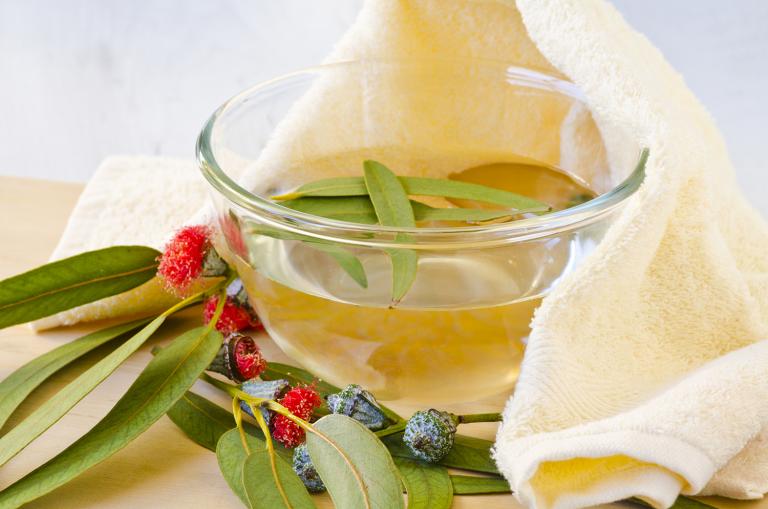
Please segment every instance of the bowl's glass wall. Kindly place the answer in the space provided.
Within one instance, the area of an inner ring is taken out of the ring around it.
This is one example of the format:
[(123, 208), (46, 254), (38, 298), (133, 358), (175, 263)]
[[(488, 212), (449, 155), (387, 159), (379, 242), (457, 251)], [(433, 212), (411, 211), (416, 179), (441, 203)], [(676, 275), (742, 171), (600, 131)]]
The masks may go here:
[[(213, 196), (224, 238), (223, 250), (233, 260), (270, 335), (291, 356), (317, 374), (337, 384), (361, 383), (385, 399), (468, 400), (510, 389), (516, 378), (531, 316), (542, 297), (596, 247), (618, 209), (586, 210), (577, 225), (551, 229), (531, 228), (531, 235), (468, 231), (466, 235), (437, 232), (411, 236), (404, 241), (419, 257), (416, 280), (404, 299), (391, 309), (391, 249), (398, 249), (396, 234), (376, 229), (346, 232), (305, 222), (287, 213), (239, 204), (224, 192), (214, 191)], [(292, 75), (236, 97), (219, 111), (201, 136), (200, 159), (204, 171), (211, 173), (211, 164), (235, 178), (246, 172), (245, 189), (258, 196), (283, 191), (300, 184), (309, 170), (334, 158), (332, 174), (361, 174), (362, 159), (371, 158), (403, 168), (416, 160), (426, 172), (461, 171), (463, 163), (523, 156), (563, 169), (598, 193), (608, 192), (618, 182), (608, 171), (599, 135), (572, 85), (531, 72), (495, 64), (442, 64), (390, 63), (340, 64)], [(349, 101), (364, 101), (352, 123), (360, 130), (342, 151), (335, 140), (316, 146), (312, 156), (285, 162), (284, 180), (274, 179), (274, 168), (268, 168), (260, 179), (259, 159), (292, 109), (309, 94), (331, 83), (355, 84)], [(439, 110), (441, 122), (401, 121), (391, 113), (391, 95), (406, 94), (396, 105), (411, 107), (406, 116), (433, 120)], [(408, 93), (370, 83), (388, 83), (393, 72), (399, 84), (429, 79), (431, 86)], [(360, 261), (368, 279), (366, 289), (348, 275), (350, 256)], [(512, 135), (494, 133), (508, 126), (512, 115)], [(485, 104), (483, 97), (502, 99), (495, 104)]]

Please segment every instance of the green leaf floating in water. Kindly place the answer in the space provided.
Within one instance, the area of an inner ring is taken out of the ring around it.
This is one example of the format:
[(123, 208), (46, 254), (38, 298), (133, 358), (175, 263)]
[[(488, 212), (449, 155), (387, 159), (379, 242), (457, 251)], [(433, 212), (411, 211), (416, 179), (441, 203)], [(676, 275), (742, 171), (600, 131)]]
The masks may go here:
[[(313, 433), (307, 433), (307, 445), (313, 463), (330, 494), (337, 509), (395, 509), (404, 507), (404, 503), (398, 471), (391, 457), (382, 443), (374, 434), (358, 422), (344, 415), (332, 414), (319, 419), (313, 426), (330, 439), (336, 447), (332, 446)], [(339, 450), (347, 457), (342, 457)]]
[(152, 319), (146, 318), (107, 328), (87, 335), (60, 346), (32, 360), (9, 375), (0, 383), (0, 429), (13, 412), (26, 398), (31, 392), (57, 371), (89, 352), (102, 345), (147, 324)]
[[(528, 209), (532, 212), (546, 212), (552, 209), (549, 205), (541, 201), (511, 192), (477, 184), (455, 180), (421, 177), (409, 177), (403, 176), (398, 178), (407, 195), (426, 196), (431, 196), (478, 201), (502, 206), (512, 209)], [(360, 196), (368, 195), (369, 191), (363, 178), (359, 177), (334, 177), (311, 182), (299, 187), (296, 191), (271, 197), (276, 200), (286, 200), (312, 196), (317, 197)]]
[(508, 483), (505, 479), (498, 477), (485, 477), (461, 475), (451, 475), (450, 478), (453, 488), (454, 494), (459, 495), (503, 494), (511, 493), (511, 489)]
[(0, 328), (31, 321), (126, 291), (145, 283), (154, 277), (158, 264), (156, 260), (160, 253), (153, 249), (141, 246), (116, 246), (84, 253), (48, 264), (10, 278), (0, 281)]
[[(349, 197), (307, 197), (284, 201), (279, 204), (291, 209), (325, 218), (360, 224), (377, 224), (378, 220), (375, 210), (368, 196), (351, 196)], [(537, 212), (538, 208), (518, 210), (498, 210), (454, 207), (450, 208), (436, 208), (415, 200), (410, 200), (414, 215), (415, 221), (462, 221), (476, 223), (512, 217), (529, 212)]]
[(427, 464), (416, 460), (401, 458), (395, 458), (395, 462), (401, 475), (408, 497), (407, 509), (450, 509), (452, 504), (454, 491), (447, 469), (443, 466)]
[(311, 497), (293, 470), (289, 462), (278, 454), (275, 459), (281, 483), (291, 505), (287, 507), (280, 495), (272, 475), (270, 461), (264, 441), (248, 434), (245, 435), (250, 452), (250, 456), (243, 446), (241, 434), (236, 428), (223, 434), (217, 443), (216, 452), (220, 469), (224, 478), (232, 490), (248, 508), (283, 508), (290, 507), (298, 509), (315, 507)]
[[(380, 224), (384, 226), (397, 227), (415, 227), (414, 213), (407, 195), (401, 183), (393, 172), (378, 162), (368, 160), (364, 162), (364, 179), (366, 187)], [(417, 273), (418, 257), (417, 252), (411, 249), (392, 248), (387, 250), (392, 263), (393, 278), (392, 295), (392, 305), (396, 305), (405, 295), (413, 284)], [(409, 242), (409, 236), (400, 233), (397, 237), (398, 242)]]
[(210, 363), (218, 350), (223, 339), (220, 333), (207, 327), (198, 327), (181, 335), (152, 359), (136, 380), (105, 417), (88, 432), (55, 457), (0, 492), (0, 508), (5, 509), (18, 507), (59, 487), (117, 452), (146, 430), (165, 413), (191, 386)]
[(359, 259), (349, 251), (338, 244), (313, 237), (294, 233), (250, 222), (248, 226), (247, 232), (252, 235), (262, 235), (282, 240), (293, 240), (302, 242), (307, 246), (330, 255), (349, 276), (359, 285), (366, 289), (368, 285), (367, 277), (363, 266)]

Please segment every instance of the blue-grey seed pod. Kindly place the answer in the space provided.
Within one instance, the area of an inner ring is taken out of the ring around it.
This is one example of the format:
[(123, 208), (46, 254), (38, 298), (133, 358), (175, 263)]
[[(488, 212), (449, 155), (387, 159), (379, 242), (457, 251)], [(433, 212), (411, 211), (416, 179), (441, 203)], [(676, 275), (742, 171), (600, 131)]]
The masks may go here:
[[(289, 382), (283, 379), (268, 381), (252, 380), (242, 383), (240, 387), (242, 391), (254, 397), (262, 398), (272, 400), (278, 400), (289, 387)], [(240, 405), (244, 412), (254, 418), (250, 408), (246, 403), (241, 401)], [(266, 409), (262, 408), (261, 412), (268, 425), (270, 423), (271, 413)]]
[(293, 456), (293, 469), (297, 475), (302, 481), (309, 492), (314, 493), (319, 493), (325, 491), (326, 487), (315, 468), (311, 460), (306, 444), (301, 444), (294, 449)]
[(424, 411), (419, 411), (413, 414), (406, 424), (403, 438), (404, 442), (416, 457), (425, 461), (434, 463), (440, 461), (452, 448), (454, 444), (454, 438), (457, 428), (453, 417), (450, 413), (439, 411), (435, 409), (431, 409)]
[(382, 409), (373, 395), (356, 384), (350, 384), (338, 393), (329, 395), (327, 399), (329, 409), (333, 413), (346, 415), (362, 423), (369, 429), (375, 431), (383, 429), (388, 426), (391, 422)]

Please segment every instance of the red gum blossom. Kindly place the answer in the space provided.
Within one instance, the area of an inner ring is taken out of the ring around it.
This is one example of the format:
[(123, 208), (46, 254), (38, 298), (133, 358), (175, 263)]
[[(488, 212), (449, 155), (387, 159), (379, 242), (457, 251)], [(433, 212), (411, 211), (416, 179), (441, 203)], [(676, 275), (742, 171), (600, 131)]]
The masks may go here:
[(205, 255), (210, 246), (210, 228), (202, 225), (184, 227), (179, 230), (169, 242), (159, 260), (158, 275), (164, 280), (166, 288), (177, 294), (183, 294), (195, 280), (201, 276), (203, 269), (203, 263)]

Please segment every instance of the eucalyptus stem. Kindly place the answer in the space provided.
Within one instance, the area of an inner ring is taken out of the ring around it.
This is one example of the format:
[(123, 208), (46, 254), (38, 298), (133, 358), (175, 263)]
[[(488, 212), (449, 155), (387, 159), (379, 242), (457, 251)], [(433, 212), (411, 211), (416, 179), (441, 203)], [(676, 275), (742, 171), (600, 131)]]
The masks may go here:
[(286, 506), (291, 508), (291, 504), (280, 480), (275, 459), (275, 451), (273, 442), (268, 425), (261, 412), (261, 408), (256, 408), (253, 404), (249, 403), (248, 405), (254, 417), (261, 429), (265, 437), (266, 448), (269, 456), (270, 465), (275, 482), (278, 491)]
[(490, 413), (479, 413), (475, 414), (453, 415), (458, 425), (459, 424), (478, 423), (485, 422), (498, 422), (502, 421), (502, 417), (501, 413), (495, 412)]
[(404, 430), (408, 422), (402, 420), (382, 430), (374, 432), (377, 437), (381, 438), (401, 432)]

